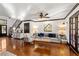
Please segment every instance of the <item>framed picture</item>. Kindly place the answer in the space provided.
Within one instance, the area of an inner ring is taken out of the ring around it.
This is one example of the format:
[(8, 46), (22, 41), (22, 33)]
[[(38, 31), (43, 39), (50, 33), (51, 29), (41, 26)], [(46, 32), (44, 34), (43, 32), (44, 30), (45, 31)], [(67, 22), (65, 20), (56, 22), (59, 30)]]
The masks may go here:
[(48, 24), (44, 26), (44, 32), (52, 32), (52, 25), (50, 24)]

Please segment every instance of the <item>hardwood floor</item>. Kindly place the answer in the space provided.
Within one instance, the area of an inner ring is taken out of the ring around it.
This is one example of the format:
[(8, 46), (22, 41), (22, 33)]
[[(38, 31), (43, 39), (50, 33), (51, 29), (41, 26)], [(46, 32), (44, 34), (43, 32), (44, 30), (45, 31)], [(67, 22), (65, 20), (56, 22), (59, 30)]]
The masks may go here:
[(6, 40), (6, 50), (7, 50), (17, 55), (18, 56), (76, 56), (76, 54), (70, 49), (68, 45), (64, 44), (50, 43), (37, 41), (32, 42), (35, 44), (26, 43), (22, 44), (22, 41), (21, 41), (17, 39), (13, 39), (6, 37), (2, 37), (1, 39), (0, 37), (0, 41), (4, 39)]

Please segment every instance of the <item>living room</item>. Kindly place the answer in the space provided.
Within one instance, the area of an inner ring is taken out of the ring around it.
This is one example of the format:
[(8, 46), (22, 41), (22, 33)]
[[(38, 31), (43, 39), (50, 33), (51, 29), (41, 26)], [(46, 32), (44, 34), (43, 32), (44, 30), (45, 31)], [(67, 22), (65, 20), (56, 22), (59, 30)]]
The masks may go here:
[[(78, 38), (76, 38), (75, 37), (76, 41), (73, 40), (74, 36), (77, 37), (78, 33), (78, 29), (79, 25), (78, 27), (79, 10), (79, 3), (13, 3), (9, 4), (11, 3), (5, 4), (7, 3), (1, 3), (0, 6), (1, 10), (0, 11), (2, 12), (0, 18), (0, 39), (1, 39), (0, 43), (1, 47), (0, 45), (0, 51), (3, 51), (2, 55), (6, 54), (5, 50), (6, 51), (8, 51), (7, 54), (10, 52), (13, 54), (11, 55), (24, 56), (61, 56), (66, 55), (64, 56), (68, 56), (72, 55), (71, 56), (75, 55), (75, 56), (79, 55), (79, 48), (77, 42), (78, 44)], [(72, 26), (72, 18), (75, 25), (73, 24)], [(75, 31), (70, 29), (73, 29), (74, 27)], [(72, 35), (73, 32), (73, 37)], [(52, 48), (53, 47), (55, 48)]]

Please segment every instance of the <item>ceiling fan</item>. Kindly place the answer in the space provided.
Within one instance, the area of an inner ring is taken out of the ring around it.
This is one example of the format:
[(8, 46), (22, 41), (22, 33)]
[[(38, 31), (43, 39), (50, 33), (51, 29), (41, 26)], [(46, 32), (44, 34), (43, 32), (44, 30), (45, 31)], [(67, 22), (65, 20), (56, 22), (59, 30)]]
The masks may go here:
[(42, 11), (39, 15), (40, 18), (51, 18), (47, 16), (49, 14), (47, 13), (42, 13)]

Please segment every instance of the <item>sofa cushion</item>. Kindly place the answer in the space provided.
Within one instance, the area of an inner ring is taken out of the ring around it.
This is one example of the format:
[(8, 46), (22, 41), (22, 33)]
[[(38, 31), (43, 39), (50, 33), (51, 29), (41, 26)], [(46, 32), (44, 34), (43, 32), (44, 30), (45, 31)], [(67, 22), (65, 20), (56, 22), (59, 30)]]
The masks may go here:
[(38, 33), (39, 38), (40, 37), (44, 37), (44, 33)]
[(50, 33), (49, 32), (48, 37), (56, 38), (56, 34), (54, 33)]

